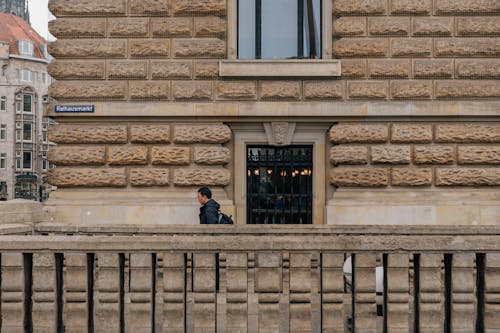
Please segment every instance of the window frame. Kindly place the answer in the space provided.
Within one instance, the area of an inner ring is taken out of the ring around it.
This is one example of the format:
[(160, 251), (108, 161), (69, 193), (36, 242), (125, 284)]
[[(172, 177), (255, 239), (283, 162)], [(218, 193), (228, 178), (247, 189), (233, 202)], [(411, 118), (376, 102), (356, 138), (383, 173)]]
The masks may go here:
[(34, 47), (35, 47), (33, 42), (25, 40), (19, 40), (18, 45), (18, 50), (20, 55), (22, 56), (26, 56), (33, 57), (34, 55)]
[[(33, 152), (31, 151), (23, 151), (22, 154), (21, 162), (22, 170), (32, 170), (33, 168)], [(25, 154), (29, 154), (30, 156), (29, 168), (26, 168), (25, 165)]]
[[(20, 74), (20, 81), (23, 82), (33, 82), (33, 71), (32, 71), (28, 69), (21, 69)], [(25, 79), (24, 74), (29, 72), (28, 79)]]
[(1, 96), (0, 99), (0, 112), (6, 112), (7, 110), (7, 97), (5, 96)]
[(0, 141), (6, 141), (7, 139), (7, 124), (0, 124)]
[(0, 153), (0, 169), (6, 169), (7, 163), (7, 154), (5, 153)]

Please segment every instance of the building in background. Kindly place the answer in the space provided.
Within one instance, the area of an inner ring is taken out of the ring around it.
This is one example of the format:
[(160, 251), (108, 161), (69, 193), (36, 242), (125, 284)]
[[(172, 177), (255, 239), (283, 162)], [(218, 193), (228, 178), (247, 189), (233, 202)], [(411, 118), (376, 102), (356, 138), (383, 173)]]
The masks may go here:
[(41, 199), (46, 196), (45, 187), (45, 174), (49, 167), (46, 157), (48, 148), (47, 133), (48, 119), (43, 117), (43, 104), (48, 102), (47, 90), (52, 78), (47, 74), (47, 65), (51, 59), (47, 52), (46, 41), (25, 21), (19, 17), (12, 14), (0, 13), (0, 162), (0, 200), (8, 200), (16, 198)]
[(28, 1), (26, 0), (0, 0), (0, 12), (6, 13), (8, 14), (12, 14), (20, 17), (27, 22), (30, 23), (30, 16), (28, 6)]

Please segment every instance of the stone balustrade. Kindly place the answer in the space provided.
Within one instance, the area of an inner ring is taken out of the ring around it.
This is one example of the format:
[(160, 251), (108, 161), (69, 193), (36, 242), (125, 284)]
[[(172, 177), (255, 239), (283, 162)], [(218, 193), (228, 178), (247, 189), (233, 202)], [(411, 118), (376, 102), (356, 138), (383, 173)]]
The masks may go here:
[[(346, 332), (497, 332), (500, 328), (500, 227), (358, 226), (152, 226), (115, 225), (111, 226), (78, 226), (41, 223), (33, 226), (4, 226), (0, 228), (0, 332)], [(376, 267), (383, 267), (382, 292), (376, 285)], [(351, 265), (344, 264), (349, 256)]]

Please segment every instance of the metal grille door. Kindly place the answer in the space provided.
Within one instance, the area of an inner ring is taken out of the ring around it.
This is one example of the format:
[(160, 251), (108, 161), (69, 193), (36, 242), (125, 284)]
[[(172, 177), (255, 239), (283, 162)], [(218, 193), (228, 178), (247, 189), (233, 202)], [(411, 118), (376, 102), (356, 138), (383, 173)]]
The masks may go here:
[(247, 146), (247, 224), (312, 224), (312, 146), (291, 146), (283, 147), (261, 146)]

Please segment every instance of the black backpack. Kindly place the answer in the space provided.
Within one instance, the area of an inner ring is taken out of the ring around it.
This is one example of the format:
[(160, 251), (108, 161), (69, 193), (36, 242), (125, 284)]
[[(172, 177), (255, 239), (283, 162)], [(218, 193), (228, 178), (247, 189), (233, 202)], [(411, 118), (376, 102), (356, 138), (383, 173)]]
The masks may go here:
[(219, 211), (218, 220), (218, 224), (234, 224), (234, 223), (231, 217), (224, 213)]

